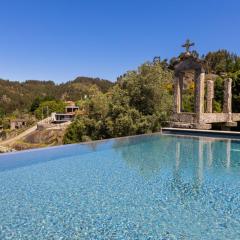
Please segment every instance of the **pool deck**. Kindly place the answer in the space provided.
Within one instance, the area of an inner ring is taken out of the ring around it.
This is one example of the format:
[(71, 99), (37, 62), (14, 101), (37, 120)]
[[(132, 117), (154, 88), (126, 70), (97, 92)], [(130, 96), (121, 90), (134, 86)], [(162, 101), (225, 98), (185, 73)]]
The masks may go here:
[(219, 138), (227, 138), (240, 140), (240, 132), (229, 131), (211, 130), (190, 129), (178, 128), (162, 128), (162, 133), (165, 134), (183, 135), (194, 136), (214, 137)]

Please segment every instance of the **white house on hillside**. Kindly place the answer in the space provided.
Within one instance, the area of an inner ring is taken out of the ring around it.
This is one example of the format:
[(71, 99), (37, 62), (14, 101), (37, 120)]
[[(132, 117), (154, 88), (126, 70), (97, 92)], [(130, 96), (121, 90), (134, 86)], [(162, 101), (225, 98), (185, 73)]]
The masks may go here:
[(75, 103), (74, 105), (70, 105), (65, 107), (65, 113), (52, 113), (51, 118), (52, 122), (57, 124), (58, 123), (63, 123), (67, 122), (72, 121), (75, 116), (77, 110), (78, 112), (79, 108), (80, 107), (75, 106)]

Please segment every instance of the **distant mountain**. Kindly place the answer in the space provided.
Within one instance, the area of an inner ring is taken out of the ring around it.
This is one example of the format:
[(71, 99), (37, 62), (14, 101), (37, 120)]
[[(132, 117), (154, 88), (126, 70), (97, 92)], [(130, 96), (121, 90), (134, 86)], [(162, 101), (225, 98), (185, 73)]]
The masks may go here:
[(71, 100), (75, 101), (83, 98), (85, 94), (88, 94), (89, 89), (92, 85), (96, 85), (103, 92), (107, 92), (109, 88), (115, 84), (109, 81), (97, 78), (81, 77), (77, 77), (75, 80), (60, 84), (56, 84), (52, 81), (47, 81), (29, 80), (24, 82), (12, 81), (0, 79), (0, 106), (6, 113), (10, 113), (17, 109), (21, 111), (24, 110), (29, 110), (30, 107), (33, 101), (36, 97), (48, 97), (65, 100)]

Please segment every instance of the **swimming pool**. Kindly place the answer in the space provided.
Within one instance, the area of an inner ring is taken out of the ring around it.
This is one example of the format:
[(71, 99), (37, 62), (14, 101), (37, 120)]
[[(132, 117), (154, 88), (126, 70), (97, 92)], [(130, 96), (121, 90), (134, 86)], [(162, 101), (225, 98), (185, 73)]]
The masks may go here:
[(195, 137), (184, 137), (155, 134), (151, 135), (96, 142), (91, 144), (79, 144), (53, 148), (0, 155), (0, 239), (59, 239), (162, 239), (166, 240), (179, 239), (235, 239), (240, 239), (240, 141)]

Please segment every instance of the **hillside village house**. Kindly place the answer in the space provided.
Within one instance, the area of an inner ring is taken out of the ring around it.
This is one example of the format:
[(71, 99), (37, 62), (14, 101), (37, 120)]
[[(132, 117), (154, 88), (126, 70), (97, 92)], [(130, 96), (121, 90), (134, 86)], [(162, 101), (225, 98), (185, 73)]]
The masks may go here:
[(10, 130), (20, 129), (26, 127), (27, 123), (28, 122), (24, 119), (13, 119), (15, 120), (10, 120)]
[(70, 101), (66, 103), (68, 104), (65, 108), (65, 113), (52, 113), (51, 118), (52, 122), (57, 124), (59, 123), (63, 123), (67, 122), (72, 121), (76, 113), (79, 109), (79, 107), (75, 105), (75, 103)]

